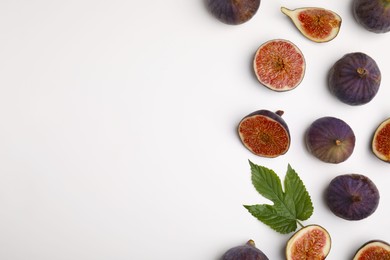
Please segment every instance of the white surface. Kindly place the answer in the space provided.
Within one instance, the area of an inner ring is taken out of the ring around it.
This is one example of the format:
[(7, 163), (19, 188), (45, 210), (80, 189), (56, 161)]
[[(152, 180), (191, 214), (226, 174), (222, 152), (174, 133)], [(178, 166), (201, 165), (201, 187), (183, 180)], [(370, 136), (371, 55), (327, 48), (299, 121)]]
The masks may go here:
[[(315, 209), (313, 216), (303, 224), (321, 223), (332, 234), (333, 243), (329, 259), (350, 259), (355, 250), (363, 243), (374, 238), (390, 241), (390, 211), (386, 206), (390, 201), (390, 166), (374, 157), (369, 146), (372, 133), (378, 124), (390, 114), (389, 96), (390, 90), (388, 50), (390, 35), (378, 35), (366, 31), (354, 21), (351, 11), (351, 1), (262, 1), (259, 11), (252, 20), (239, 26), (229, 26), (218, 21), (207, 12), (203, 1), (168, 0), (164, 1), (100, 0), (36, 1), (4, 0), (0, 5), (0, 258), (9, 260), (116, 259), (219, 259), (224, 251), (251, 238), (272, 259), (283, 259), (284, 245), (290, 235), (280, 235), (252, 217), (241, 205), (266, 202), (256, 192), (251, 183), (248, 159), (273, 169), (283, 178), (289, 162), (300, 175), (311, 194)], [(345, 53), (361, 50), (374, 58), (382, 70), (383, 78), (379, 93), (371, 103), (358, 107), (351, 107), (340, 102), (329, 93), (326, 84), (326, 74), (331, 65)], [(302, 83), (293, 91), (282, 93), (273, 92), (260, 85), (253, 75), (251, 64), (254, 52), (260, 44), (274, 38), (283, 38), (293, 41), (304, 53), (307, 64), (306, 75)], [(334, 216), (324, 205), (322, 193), (328, 182), (337, 175), (350, 172), (366, 174), (376, 183), (381, 193), (380, 205), (376, 212), (367, 219), (357, 222), (348, 222)], [(242, 146), (236, 134), (237, 122), (247, 114), (261, 108), (272, 110), (282, 109), (292, 135), (291, 147), (286, 155), (273, 159), (257, 158)], [(313, 120), (324, 115), (336, 116), (346, 121), (354, 129), (357, 139), (355, 151), (347, 161), (338, 165), (324, 164), (307, 153), (303, 141), (304, 131)], [(287, 17), (280, 12), (281, 5), (290, 8), (308, 6), (324, 7), (339, 13), (343, 19), (340, 33), (333, 41), (321, 44), (311, 42), (302, 36)]]

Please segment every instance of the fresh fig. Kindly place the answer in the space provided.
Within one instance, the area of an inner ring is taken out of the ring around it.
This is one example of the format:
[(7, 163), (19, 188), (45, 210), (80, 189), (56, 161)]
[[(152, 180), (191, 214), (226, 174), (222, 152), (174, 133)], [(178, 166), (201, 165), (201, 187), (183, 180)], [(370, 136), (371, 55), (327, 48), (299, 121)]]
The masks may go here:
[(381, 81), (381, 72), (375, 60), (366, 54), (359, 52), (349, 53), (345, 55), (334, 64), (330, 70), (328, 77), (328, 83), (330, 91), (341, 101), (350, 105), (362, 105), (371, 101), (377, 93), (379, 89)]
[(222, 22), (228, 24), (232, 25), (236, 25), (244, 23), (251, 19), (255, 15), (259, 8), (261, 0), (207, 0), (208, 7), (213, 16), (214, 16)]
[(307, 130), (305, 136), (305, 141), (308, 151), (319, 159), (324, 162), (337, 164), (347, 160), (353, 152), (355, 145), (355, 136), (353, 130), (347, 123), (340, 119), (328, 116), (326, 117), (322, 117), (314, 121)]
[(331, 181), (326, 190), (325, 197), (326, 202), (330, 210), (338, 217), (348, 220), (360, 220), (366, 218), (375, 212), (379, 204), (380, 194), (375, 184), (366, 176), (359, 174), (344, 174), (336, 177)]
[(318, 225), (310, 225), (305, 227), (304, 227), (298, 231), (288, 240), (286, 248), (286, 259), (289, 260), (307, 259), (314, 260), (322, 260), (326, 258), (330, 251), (331, 247), (331, 239), (330, 235), (325, 228)]
[(384, 241), (380, 240), (371, 240), (366, 243), (358, 249), (353, 259), (354, 260), (390, 260), (390, 244)]
[(303, 35), (307, 38), (315, 42), (327, 42), (333, 39), (338, 35), (341, 25), (342, 20), (340, 16), (336, 13), (332, 11), (323, 8), (313, 7), (307, 7), (299, 8), (292, 10), (285, 7), (281, 7), (281, 11), (291, 19), (294, 24)]
[(356, 21), (366, 29), (372, 32), (377, 33), (385, 33), (390, 31), (390, 0), (354, 0), (353, 5), (353, 13)]
[(259, 156), (272, 158), (284, 154), (288, 151), (290, 144), (290, 135), (288, 127), (286, 123), (282, 118), (283, 111), (272, 112), (268, 110), (258, 110), (244, 117), (240, 122), (238, 126), (238, 133), (241, 140), (245, 147), (246, 147), (253, 153)]
[(266, 42), (259, 47), (255, 54), (253, 65), (256, 76), (260, 83), (272, 90), (277, 91), (285, 91), (294, 89), (300, 84), (304, 77), (306, 64), (303, 54), (297, 46), (291, 42), (283, 39), (275, 39)]
[(255, 242), (253, 240), (249, 240), (245, 245), (237, 246), (232, 248), (225, 252), (223, 256), (222, 255), (222, 260), (268, 260), (268, 257), (260, 250), (255, 246)]
[(373, 137), (372, 144), (372, 150), (375, 155), (380, 159), (386, 162), (390, 162), (390, 118), (388, 118), (379, 125), (376, 130)]

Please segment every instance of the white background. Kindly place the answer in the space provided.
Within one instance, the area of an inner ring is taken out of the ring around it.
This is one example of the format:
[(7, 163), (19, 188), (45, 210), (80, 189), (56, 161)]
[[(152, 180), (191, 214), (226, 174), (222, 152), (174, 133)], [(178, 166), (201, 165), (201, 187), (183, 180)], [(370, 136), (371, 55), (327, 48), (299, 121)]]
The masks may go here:
[[(242, 204), (268, 203), (256, 192), (251, 183), (248, 160), (274, 169), (283, 180), (288, 163), (299, 173), (311, 195), (315, 210), (313, 216), (303, 224), (317, 223), (327, 228), (334, 242), (328, 259), (350, 259), (357, 248), (370, 239), (390, 240), (390, 210), (385, 206), (390, 204), (390, 165), (375, 158), (370, 149), (371, 137), (378, 124), (390, 115), (390, 87), (388, 50), (390, 34), (374, 34), (363, 29), (353, 18), (351, 10), (352, 1), (287, 1), (263, 0), (257, 14), (247, 23), (237, 26), (225, 25), (210, 15), (203, 0), (136, 1), (132, 0), (63, 0), (1, 0), (0, 8), (0, 258), (8, 260), (117, 259), (155, 259), (218, 260), (227, 249), (252, 239), (272, 259), (283, 259), (284, 246), (290, 235), (278, 234), (250, 215)], [(361, 51), (375, 59), (382, 72), (382, 83), (377, 96), (369, 104), (353, 107), (342, 103), (329, 93), (326, 83), (326, 75), (333, 63), (348, 52)], [(260, 44), (275, 37), (293, 41), (304, 53), (307, 65), (305, 79), (295, 90), (281, 93), (271, 91), (257, 82), (251, 66), (254, 53)], [(329, 211), (323, 201), (323, 192), (330, 180), (339, 174), (352, 173), (366, 174), (376, 183), (382, 197), (377, 211), (367, 219), (355, 222), (340, 219)], [(236, 135), (236, 126), (243, 116), (258, 109), (285, 110), (284, 118), (290, 129), (292, 141), (288, 154), (272, 159), (258, 158), (245, 149)], [(335, 165), (321, 162), (308, 153), (303, 142), (303, 134), (312, 121), (326, 115), (335, 116), (347, 122), (353, 129), (357, 139), (354, 153), (346, 162)], [(327, 43), (314, 43), (302, 36), (289, 19), (280, 10), (281, 5), (290, 8), (316, 6), (331, 9), (343, 18), (340, 34), (332, 41)]]

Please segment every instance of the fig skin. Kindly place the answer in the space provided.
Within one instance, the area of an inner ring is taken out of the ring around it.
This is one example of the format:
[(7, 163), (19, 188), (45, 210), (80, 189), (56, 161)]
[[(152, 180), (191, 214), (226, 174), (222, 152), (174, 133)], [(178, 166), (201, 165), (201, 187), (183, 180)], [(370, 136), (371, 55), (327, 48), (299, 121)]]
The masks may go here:
[(308, 225), (299, 230), (289, 239), (287, 243), (285, 252), (287, 260), (303, 259), (307, 259), (320, 260), (325, 259), (329, 253), (331, 248), (331, 239), (330, 235), (326, 229), (319, 225)]
[(357, 22), (369, 31), (376, 33), (385, 33), (390, 31), (390, 0), (354, 0), (353, 5), (353, 14)]
[(372, 141), (372, 150), (375, 156), (381, 160), (385, 162), (390, 163), (390, 118), (388, 118), (379, 125), (375, 131)]
[(291, 10), (285, 7), (281, 7), (281, 11), (290, 18), (299, 31), (307, 38), (312, 41), (320, 43), (324, 42), (328, 42), (334, 39), (339, 33), (342, 21), (341, 17), (336, 13), (332, 11), (323, 8), (313, 7), (304, 7)]
[(244, 117), (240, 122), (238, 126), (238, 132), (240, 139), (246, 148), (256, 155), (263, 157), (273, 158), (285, 154), (288, 150), (290, 146), (290, 134), (288, 126), (281, 116), (282, 116), (284, 112), (280, 110), (273, 112), (263, 109), (251, 113)]
[(212, 15), (222, 22), (226, 24), (233, 25), (238, 25), (246, 22), (250, 20), (257, 12), (260, 6), (260, 0), (207, 0), (207, 4), (208, 8)]
[(280, 92), (289, 91), (296, 88), (302, 81), (304, 77), (306, 68), (306, 63), (305, 58), (302, 52), (293, 42), (283, 39), (273, 39), (262, 44), (257, 50), (254, 56), (253, 67), (255, 74), (259, 82), (266, 87), (274, 91)]
[(356, 252), (354, 256), (353, 260), (390, 260), (390, 244), (382, 240), (370, 240), (361, 246)]
[(224, 253), (221, 260), (268, 260), (268, 257), (259, 249), (255, 246), (255, 242), (253, 240), (249, 240), (245, 245), (237, 246), (230, 249)]
[(353, 106), (366, 104), (372, 100), (376, 95), (379, 89), (381, 81), (381, 72), (375, 60), (366, 54), (359, 52), (355, 52), (346, 54), (333, 65), (330, 70), (328, 76), (328, 85), (331, 93), (335, 95), (342, 102)]
[(346, 174), (335, 177), (329, 184), (325, 192), (325, 197), (326, 203), (330, 210), (337, 216), (346, 220), (357, 221), (368, 217), (374, 213), (379, 205), (380, 195), (376, 185), (368, 177), (361, 174), (353, 174)]
[(329, 163), (337, 164), (345, 161), (352, 155), (355, 145), (356, 138), (352, 129), (347, 123), (340, 119), (333, 117), (328, 116), (319, 118), (312, 123), (307, 130), (305, 136), (305, 141), (308, 151), (317, 158), (324, 162)]

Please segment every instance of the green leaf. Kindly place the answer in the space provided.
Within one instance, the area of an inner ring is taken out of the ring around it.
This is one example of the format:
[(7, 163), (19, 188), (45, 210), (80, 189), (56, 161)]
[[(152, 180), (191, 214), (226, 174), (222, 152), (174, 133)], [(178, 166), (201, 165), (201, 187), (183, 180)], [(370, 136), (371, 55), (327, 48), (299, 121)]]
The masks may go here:
[(257, 165), (249, 161), (251, 169), (251, 175), (252, 183), (259, 194), (273, 202), (273, 205), (266, 204), (248, 205), (243, 206), (256, 218), (276, 231), (283, 234), (289, 233), (295, 231), (297, 227), (298, 220), (306, 220), (312, 215), (314, 210), (309, 193), (307, 192), (306, 188), (296, 172), (289, 164), (284, 181), (285, 192), (283, 189), (280, 178), (278, 176), (274, 171), (263, 166)]

